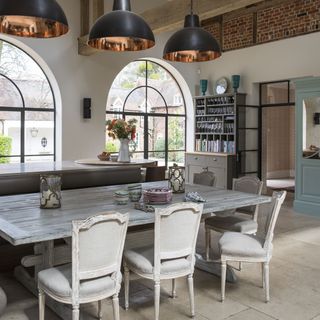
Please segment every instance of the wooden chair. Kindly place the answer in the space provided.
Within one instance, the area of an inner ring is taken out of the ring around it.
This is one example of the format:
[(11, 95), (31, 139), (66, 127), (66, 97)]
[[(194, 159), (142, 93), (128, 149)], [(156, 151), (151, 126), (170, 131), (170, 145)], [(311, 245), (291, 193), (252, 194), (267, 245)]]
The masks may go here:
[(233, 261), (237, 262), (260, 263), (262, 264), (262, 285), (265, 289), (265, 299), (267, 303), (270, 299), (269, 286), (269, 264), (272, 257), (272, 242), (274, 234), (274, 229), (282, 205), (286, 196), (286, 191), (274, 192), (273, 194), (271, 207), (267, 217), (264, 229), (259, 235), (248, 235), (235, 232), (225, 232), (219, 241), (219, 245), (221, 254), (221, 301), (224, 301), (225, 297), (225, 287), (227, 263)]
[(144, 278), (150, 279), (154, 281), (154, 296), (155, 320), (159, 320), (160, 290), (160, 281), (166, 279), (172, 279), (172, 297), (176, 297), (175, 278), (187, 276), (189, 289), (191, 312), (191, 316), (195, 316), (194, 303), (193, 277), (195, 261), (195, 250), (196, 242), (203, 206), (191, 203), (179, 203), (171, 206), (165, 209), (156, 209), (155, 220), (154, 245), (124, 251), (124, 271), (125, 293), (125, 306), (127, 310), (129, 306), (129, 283), (130, 271)]
[[(255, 204), (255, 206), (244, 207), (233, 210), (229, 210), (225, 212), (216, 213), (216, 215), (205, 220), (206, 246), (206, 259), (209, 260), (209, 254), (211, 246), (211, 230), (223, 233), (223, 232), (230, 231), (239, 232), (249, 234), (253, 234), (257, 232), (258, 225), (257, 221), (259, 206)], [(263, 184), (257, 177), (251, 176), (245, 176), (237, 179), (233, 179), (233, 190), (238, 191), (260, 195), (261, 195)], [(245, 217), (237, 215), (236, 213), (240, 213), (245, 214), (250, 216), (249, 219)]]
[(151, 166), (146, 168), (146, 173), (145, 182), (148, 182), (161, 181), (165, 180), (166, 168), (167, 170), (166, 166)]
[(196, 184), (206, 186), (210, 186), (214, 187), (216, 182), (216, 178), (213, 172), (209, 171), (204, 171), (200, 173), (195, 173), (193, 177), (193, 184)]
[(114, 212), (94, 216), (85, 220), (77, 221), (72, 221), (72, 264), (63, 265), (41, 271), (38, 275), (39, 303), (39, 320), (44, 320), (45, 308), (45, 294), (59, 302), (72, 305), (72, 320), (78, 320), (80, 315), (79, 308), (80, 304), (98, 301), (99, 310), (98, 318), (102, 320), (101, 300), (109, 297), (113, 297), (113, 307), (115, 320), (119, 320), (119, 303), (118, 296), (121, 286), (122, 276), (120, 271), (122, 256), (128, 223), (129, 216)]

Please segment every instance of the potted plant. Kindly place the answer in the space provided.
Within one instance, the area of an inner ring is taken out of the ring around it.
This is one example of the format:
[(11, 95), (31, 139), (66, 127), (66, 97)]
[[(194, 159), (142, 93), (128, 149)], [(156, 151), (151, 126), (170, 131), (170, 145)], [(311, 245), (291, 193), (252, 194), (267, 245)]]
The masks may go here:
[(115, 119), (111, 120), (108, 120), (106, 124), (107, 126), (108, 136), (114, 139), (120, 139), (120, 147), (119, 151), (118, 162), (130, 162), (129, 144), (130, 140), (134, 140), (136, 135), (136, 127), (137, 119), (131, 119), (128, 121), (121, 119)]

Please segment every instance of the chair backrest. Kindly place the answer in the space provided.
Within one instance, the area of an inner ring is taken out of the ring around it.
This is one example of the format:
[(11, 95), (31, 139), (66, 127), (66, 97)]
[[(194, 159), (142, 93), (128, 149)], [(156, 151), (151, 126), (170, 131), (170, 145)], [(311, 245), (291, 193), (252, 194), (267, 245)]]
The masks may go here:
[(123, 251), (129, 218), (128, 214), (124, 215), (116, 212), (107, 212), (89, 218), (85, 220), (77, 221), (73, 221), (72, 225), (73, 229), (72, 238), (72, 288), (75, 296), (79, 296), (79, 286), (81, 280), (92, 279), (108, 275), (112, 275), (114, 279), (120, 279), (120, 270)]
[(273, 248), (272, 247), (272, 242), (274, 235), (274, 231), (281, 207), (285, 199), (287, 193), (286, 191), (283, 191), (279, 192), (273, 192), (272, 198), (272, 202), (271, 202), (269, 211), (266, 218), (265, 225), (262, 231), (264, 233), (262, 234), (258, 234), (259, 237), (264, 239), (264, 248), (268, 251)]
[(193, 184), (196, 184), (206, 186), (210, 186), (214, 187), (216, 182), (216, 179), (214, 173), (210, 171), (204, 171), (200, 173), (195, 173), (193, 177)]
[(154, 273), (155, 279), (160, 273), (161, 261), (181, 258), (186, 257), (190, 260), (192, 269), (194, 267), (195, 257), (195, 247), (202, 213), (203, 209), (203, 205), (192, 203), (179, 203), (170, 206), (164, 209), (156, 209), (155, 216), (155, 233), (154, 266)]
[(145, 180), (146, 182), (161, 181), (165, 180), (166, 166), (152, 166), (146, 168), (146, 176)]
[[(233, 190), (243, 192), (261, 195), (263, 186), (263, 182), (258, 178), (254, 176), (245, 176), (235, 179), (233, 179)], [(256, 222), (257, 218), (259, 206), (257, 205), (253, 205), (255, 206), (250, 206), (244, 207), (237, 209), (237, 211), (243, 213), (251, 215)]]

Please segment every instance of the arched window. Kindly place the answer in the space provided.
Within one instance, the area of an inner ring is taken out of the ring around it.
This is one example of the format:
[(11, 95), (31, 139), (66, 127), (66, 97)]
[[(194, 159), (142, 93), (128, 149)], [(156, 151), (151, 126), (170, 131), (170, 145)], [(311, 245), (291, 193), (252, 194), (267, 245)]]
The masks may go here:
[[(184, 161), (184, 153), (186, 149), (186, 114), (185, 101), (180, 86), (171, 73), (162, 66), (154, 61), (144, 60), (138, 60), (127, 65), (118, 75), (115, 79), (108, 95), (106, 117), (107, 120), (120, 117), (127, 120), (134, 118), (138, 120), (137, 127), (137, 135), (135, 140), (131, 147), (133, 152), (134, 158), (156, 159), (161, 165), (170, 165), (173, 163), (178, 163), (182, 164)], [(106, 147), (107, 151), (114, 152), (118, 151), (119, 144), (118, 141), (114, 141), (106, 135)]]
[(49, 82), (46, 76), (40, 67), (29, 55), (19, 48), (5, 41), (0, 40), (0, 163), (10, 163), (44, 161), (55, 161), (55, 105), (54, 96)]

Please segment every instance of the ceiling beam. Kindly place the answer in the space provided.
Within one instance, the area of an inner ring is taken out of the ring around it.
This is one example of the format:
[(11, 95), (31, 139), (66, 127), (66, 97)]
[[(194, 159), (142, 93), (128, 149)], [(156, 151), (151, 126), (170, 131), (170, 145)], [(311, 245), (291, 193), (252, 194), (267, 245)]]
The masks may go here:
[[(152, 9), (146, 11), (141, 14), (150, 26), (153, 31), (157, 33), (175, 30), (182, 27), (183, 25), (185, 15), (190, 12), (190, 3), (186, 0), (174, 0)], [(199, 15), (201, 20), (207, 19), (227, 13), (241, 8), (253, 5), (263, 1), (261, 0), (198, 0), (195, 6), (194, 11)]]
[[(177, 30), (183, 26), (184, 18), (190, 11), (190, 2), (187, 0), (174, 0), (144, 12), (140, 15), (147, 21), (154, 33), (158, 33)], [(195, 12), (199, 15), (201, 20), (219, 16), (232, 11), (249, 6), (251, 6), (264, 1), (260, 0), (197, 0), (195, 7)], [(91, 4), (89, 12), (90, 21), (95, 21), (95, 19), (103, 14), (103, 0), (90, 0)], [(91, 55), (97, 52), (97, 50), (92, 48), (87, 45), (88, 35), (82, 34), (78, 42), (78, 50), (80, 55)], [(86, 23), (88, 20), (88, 4), (87, 0), (81, 0), (81, 19), (82, 23)], [(82, 24), (81, 29), (82, 31), (90, 29), (87, 26)]]
[(81, 34), (78, 40), (78, 53), (81, 55), (89, 56), (99, 51), (91, 47), (87, 44), (89, 31), (91, 26), (98, 18), (104, 14), (104, 0), (81, 0), (80, 4), (80, 8), (81, 20), (80, 19), (81, 27)]

